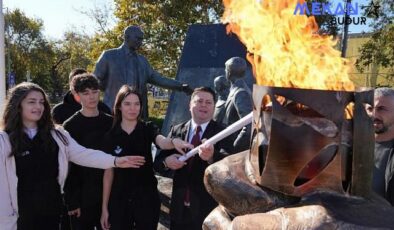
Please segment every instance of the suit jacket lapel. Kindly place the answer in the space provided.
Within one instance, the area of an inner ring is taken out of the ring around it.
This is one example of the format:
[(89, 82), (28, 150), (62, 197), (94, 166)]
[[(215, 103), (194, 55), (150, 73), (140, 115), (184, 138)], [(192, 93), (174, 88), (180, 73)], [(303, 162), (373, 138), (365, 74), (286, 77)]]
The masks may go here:
[(190, 132), (191, 120), (189, 120), (183, 127), (181, 131), (181, 135), (184, 135), (186, 136), (183, 136), (183, 140), (188, 142), (189, 132)]
[(212, 132), (214, 131), (213, 126), (214, 124), (212, 120), (208, 123), (208, 124), (205, 131), (204, 132), (202, 136), (202, 139), (207, 139), (213, 136), (214, 135), (216, 135)]

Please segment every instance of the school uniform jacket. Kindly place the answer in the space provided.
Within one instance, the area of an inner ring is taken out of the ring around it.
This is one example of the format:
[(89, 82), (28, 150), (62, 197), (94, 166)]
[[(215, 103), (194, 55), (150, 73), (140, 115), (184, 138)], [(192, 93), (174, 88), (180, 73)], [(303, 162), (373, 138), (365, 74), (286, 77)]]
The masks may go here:
[[(0, 230), (16, 230), (17, 228), (18, 209), (17, 198), (17, 187), (18, 179), (16, 175), (15, 157), (11, 156), (10, 157), (11, 149), (9, 138), (6, 132), (0, 131)], [(68, 141), (68, 145), (65, 145), (53, 130), (51, 133), (59, 148), (58, 159), (59, 157), (59, 173), (58, 180), (62, 191), (67, 174), (69, 161), (85, 166), (106, 169), (114, 166), (115, 157), (100, 151), (88, 149), (80, 145), (71, 137), (67, 131), (59, 127), (56, 129), (65, 136)]]

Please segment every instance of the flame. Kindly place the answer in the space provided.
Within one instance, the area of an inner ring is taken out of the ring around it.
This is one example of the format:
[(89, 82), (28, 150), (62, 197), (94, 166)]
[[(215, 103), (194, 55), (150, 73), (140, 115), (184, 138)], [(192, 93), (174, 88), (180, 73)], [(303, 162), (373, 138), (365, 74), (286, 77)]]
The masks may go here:
[(248, 61), (252, 63), (254, 75), (258, 84), (268, 86), (331, 90), (341, 90), (354, 91), (354, 85), (348, 77), (349, 63), (346, 59), (340, 57), (340, 52), (333, 47), (337, 43), (331, 37), (318, 35), (318, 26), (313, 16), (299, 15), (294, 15), (297, 0), (224, 0), (225, 11), (222, 19), (222, 23), (228, 23), (226, 31), (235, 33), (246, 46), (249, 53), (247, 57)]

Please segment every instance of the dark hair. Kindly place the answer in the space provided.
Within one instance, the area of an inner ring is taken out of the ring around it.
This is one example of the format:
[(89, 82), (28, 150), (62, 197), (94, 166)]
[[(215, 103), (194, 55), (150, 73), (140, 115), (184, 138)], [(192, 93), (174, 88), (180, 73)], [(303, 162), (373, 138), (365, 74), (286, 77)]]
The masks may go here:
[(72, 80), (74, 76), (81, 74), (87, 73), (87, 70), (86, 70), (82, 68), (76, 68), (72, 70), (71, 71), (69, 74), (69, 82), (71, 83)]
[(201, 92), (205, 92), (210, 93), (213, 97), (214, 101), (216, 101), (216, 95), (214, 90), (213, 90), (209, 87), (198, 87), (199, 88), (195, 88), (193, 91), (192, 96), (191, 94), (191, 99), (193, 99), (193, 98), (197, 93)]
[(72, 78), (70, 86), (71, 86), (71, 89), (78, 93), (81, 92), (85, 91), (87, 89), (92, 89), (96, 90), (99, 89), (99, 82), (98, 80), (93, 74), (89, 73), (85, 73), (83, 74), (79, 74)]
[(138, 117), (139, 119), (141, 115), (143, 110), (142, 103), (142, 99), (140, 94), (136, 88), (128, 85), (123, 85), (118, 92), (116, 96), (115, 102), (113, 108), (113, 124), (112, 128), (122, 121), (122, 115), (120, 110), (121, 104), (126, 97), (131, 94), (133, 94), (137, 96), (140, 102), (141, 107), (140, 108), (140, 113)]
[(68, 143), (65, 137), (58, 131), (54, 128), (54, 124), (52, 120), (50, 111), (50, 107), (47, 96), (44, 91), (39, 85), (32, 83), (27, 82), (23, 82), (10, 89), (8, 95), (8, 99), (6, 103), (3, 115), (2, 126), (3, 130), (9, 135), (10, 143), (12, 148), (11, 155), (15, 155), (19, 154), (24, 151), (23, 146), (27, 146), (24, 142), (24, 127), (21, 114), (22, 112), (21, 104), (28, 94), (33, 91), (39, 92), (43, 95), (44, 101), (44, 110), (41, 118), (37, 123), (38, 132), (45, 148), (48, 150), (53, 150), (57, 147), (50, 140), (51, 130), (55, 130), (60, 139), (67, 145)]

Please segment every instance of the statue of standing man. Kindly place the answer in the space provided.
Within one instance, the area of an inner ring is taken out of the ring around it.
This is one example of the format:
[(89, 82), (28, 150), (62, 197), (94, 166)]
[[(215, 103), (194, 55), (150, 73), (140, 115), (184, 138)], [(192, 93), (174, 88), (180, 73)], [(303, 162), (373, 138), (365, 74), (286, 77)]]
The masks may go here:
[(226, 76), (222, 75), (217, 77), (214, 80), (214, 89), (216, 93), (217, 97), (217, 101), (215, 105), (215, 109), (213, 119), (217, 122), (221, 124), (223, 124), (223, 120), (226, 113), (226, 109), (225, 105), (226, 103), (227, 97), (229, 93), (230, 82), (226, 79)]
[[(227, 80), (229, 81), (231, 85), (230, 89), (225, 105), (225, 114), (222, 122), (226, 127), (234, 123), (240, 119), (246, 116), (253, 111), (252, 99), (252, 95), (251, 91), (246, 84), (244, 80), (245, 74), (247, 69), (247, 65), (246, 61), (242, 58), (238, 57), (233, 57), (226, 61), (225, 66), (225, 71)], [(242, 129), (238, 135), (237, 139), (235, 140), (234, 145), (238, 152), (248, 149), (250, 144), (251, 124), (249, 124)]]
[(121, 86), (125, 84), (136, 87), (139, 91), (142, 97), (142, 118), (145, 119), (148, 117), (147, 91), (146, 84), (148, 83), (168, 89), (182, 91), (189, 93), (193, 90), (188, 85), (166, 77), (164, 77), (153, 69), (145, 57), (137, 53), (137, 51), (142, 44), (144, 34), (139, 26), (129, 26), (124, 31), (124, 42), (120, 47), (112, 49), (106, 50), (102, 53), (97, 62), (94, 73), (100, 81), (101, 88), (104, 92), (104, 97), (103, 102), (112, 109), (114, 103), (115, 97)]

